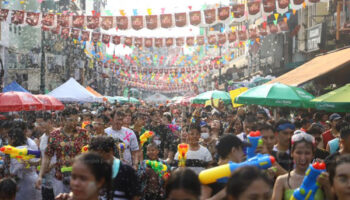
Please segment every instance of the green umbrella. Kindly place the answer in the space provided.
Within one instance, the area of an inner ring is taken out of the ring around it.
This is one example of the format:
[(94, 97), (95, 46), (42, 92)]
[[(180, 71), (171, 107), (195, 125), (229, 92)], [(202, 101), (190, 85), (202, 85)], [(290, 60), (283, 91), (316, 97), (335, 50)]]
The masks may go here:
[(206, 101), (212, 99), (210, 98), (217, 99), (221, 99), (225, 104), (229, 104), (231, 103), (231, 99), (229, 93), (224, 91), (221, 91), (215, 90), (213, 91), (208, 91), (200, 94), (193, 98), (191, 101), (192, 104), (205, 104)]
[(346, 85), (342, 87), (327, 93), (312, 100), (315, 103), (316, 109), (329, 111), (332, 112), (350, 112), (350, 84), (346, 84)]
[(268, 106), (287, 107), (295, 107), (308, 108), (313, 107), (313, 104), (309, 102), (314, 98), (314, 96), (302, 89), (297, 87), (285, 85), (280, 83), (275, 83), (271, 84), (267, 84), (259, 86), (252, 88), (241, 94), (235, 98), (235, 103), (242, 104), (251, 104)]

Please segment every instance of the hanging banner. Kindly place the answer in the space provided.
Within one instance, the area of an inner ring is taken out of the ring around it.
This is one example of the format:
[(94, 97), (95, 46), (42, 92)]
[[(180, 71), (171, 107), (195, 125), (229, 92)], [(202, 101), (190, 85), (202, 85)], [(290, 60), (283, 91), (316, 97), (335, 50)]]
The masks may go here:
[(160, 15), (161, 27), (164, 28), (168, 28), (172, 27), (172, 15), (170, 14), (162, 14)]
[(232, 6), (233, 17), (233, 21), (238, 22), (243, 22), (245, 19), (245, 4), (236, 4)]
[(240, 41), (246, 41), (247, 39), (247, 32), (245, 31), (239, 31), (238, 33), (238, 37)]
[(55, 15), (53, 14), (44, 13), (43, 15), (42, 13), (42, 21), (41, 19), (42, 25), (48, 26), (46, 27), (50, 27), (54, 26), (55, 22)]
[(61, 32), (61, 36), (64, 38), (68, 38), (69, 37), (70, 29), (71, 28), (66, 27), (62, 27)]
[(146, 18), (146, 27), (151, 30), (156, 29), (158, 26), (158, 19), (157, 15), (147, 15)]
[(256, 39), (257, 37), (258, 39), (258, 33), (256, 29), (254, 28), (255, 29), (250, 29), (249, 32), (249, 39), (255, 41)]
[(216, 20), (216, 9), (206, 9), (208, 10), (204, 10), (205, 22), (207, 24), (211, 24), (215, 22)]
[(25, 22), (29, 25), (32, 26), (36, 26), (40, 23), (39, 22), (40, 13), (31, 12), (27, 12), (26, 18)]
[(194, 37), (187, 37), (186, 40), (186, 45), (189, 46), (193, 46), (194, 44)]
[(58, 25), (63, 26), (61, 27), (66, 27), (70, 26), (70, 20), (68, 15), (58, 15), (57, 17), (57, 21)]
[(259, 27), (259, 34), (262, 36), (266, 36), (268, 34), (267, 29), (267, 25), (266, 27), (267, 22), (263, 22)]
[(105, 30), (108, 30), (113, 28), (114, 27), (113, 24), (114, 24), (113, 21), (113, 17), (111, 16), (105, 16), (101, 17), (101, 28)]
[(125, 45), (130, 47), (131, 45), (132, 47), (132, 37), (125, 37), (124, 39), (124, 43)]
[(291, 9), (298, 10), (302, 8), (303, 6), (304, 0), (291, 0)]
[(218, 39), (218, 43), (222, 45), (226, 43), (226, 34), (220, 33), (221, 34), (217, 34)]
[(236, 32), (229, 32), (228, 35), (228, 39), (229, 43), (231, 43), (235, 41), (236, 41), (237, 36), (236, 38)]
[(72, 28), (71, 31), (71, 37), (74, 39), (78, 39), (80, 35), (80, 29), (76, 29)]
[(187, 23), (186, 17), (186, 13), (175, 13), (175, 25), (178, 27), (184, 27)]
[(143, 38), (137, 37), (138, 38), (134, 38), (134, 45), (137, 47), (142, 47), (143, 45)]
[(7, 9), (0, 9), (0, 21), (6, 21), (8, 16), (9, 10)]
[(55, 28), (51, 29), (51, 32), (54, 34), (59, 34), (61, 30), (61, 28), (58, 24)]
[(277, 13), (283, 14), (287, 12), (288, 12), (288, 7), (290, 3), (290, 0), (277, 0), (277, 5), (278, 3), (277, 9)]
[(11, 23), (18, 25), (19, 24), (23, 24), (24, 20), (24, 16), (25, 12), (24, 11), (14, 10), (13, 9), (11, 19)]
[(173, 38), (166, 38), (166, 46), (169, 47), (173, 46)]
[(211, 46), (212, 45), (216, 44), (216, 35), (209, 35), (208, 38), (208, 42)]
[(264, 16), (268, 16), (272, 14), (276, 7), (276, 1), (274, 0), (264, 0), (262, 1), (263, 9), (263, 14)]
[(107, 34), (102, 34), (102, 42), (105, 44), (109, 44), (110, 42), (111, 36)]
[(199, 11), (193, 11), (189, 13), (190, 19), (190, 24), (194, 26), (199, 25), (201, 22), (201, 12)]
[(84, 41), (89, 41), (90, 39), (90, 31), (82, 31), (81, 34), (81, 39)]
[(196, 39), (196, 44), (199, 45), (204, 45), (204, 36), (197, 36)]
[(227, 19), (228, 19), (228, 18), (230, 15), (230, 7), (221, 7), (219, 8), (218, 9), (218, 18), (223, 21)]
[(99, 28), (100, 24), (100, 17), (98, 16), (87, 16), (87, 28), (90, 29), (95, 29)]
[(146, 38), (144, 39), (145, 41), (145, 47), (150, 48), (153, 46), (153, 39), (151, 38)]
[(85, 16), (73, 16), (72, 21), (73, 28), (82, 28), (84, 26)]
[(121, 30), (125, 30), (128, 29), (128, 18), (125, 16), (117, 16), (116, 18), (117, 28)]
[(119, 45), (121, 41), (121, 37), (120, 36), (116, 36), (116, 35), (112, 37), (113, 44), (115, 45)]
[(179, 46), (177, 47), (182, 46), (184, 45), (184, 38), (182, 37), (178, 37), (180, 38), (176, 38), (176, 46)]
[(260, 0), (248, 0), (248, 12), (249, 16), (248, 14), (248, 19), (250, 19), (254, 20), (258, 18), (259, 17), (261, 17), (261, 4)]
[(285, 32), (289, 31), (289, 29), (288, 25), (286, 21), (282, 20), (283, 21), (278, 22), (278, 25), (280, 29), (280, 31)]
[(143, 16), (131, 16), (131, 24), (133, 29), (135, 30), (139, 30), (143, 28)]
[(99, 42), (101, 37), (101, 33), (97, 32), (93, 32), (92, 35), (92, 41), (95, 43)]
[(155, 46), (159, 48), (162, 47), (163, 47), (163, 38), (155, 38)]

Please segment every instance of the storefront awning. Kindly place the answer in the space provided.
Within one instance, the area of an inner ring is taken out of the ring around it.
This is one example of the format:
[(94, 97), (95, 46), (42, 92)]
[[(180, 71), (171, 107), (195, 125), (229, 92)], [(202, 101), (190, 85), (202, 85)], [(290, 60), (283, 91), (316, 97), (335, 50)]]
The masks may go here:
[(273, 83), (277, 82), (285, 84), (294, 86), (298, 86), (309, 81), (319, 77), (328, 73), (334, 70), (339, 69), (343, 67), (350, 66), (350, 48), (346, 48), (348, 49), (341, 50), (324, 55), (316, 57), (308, 62), (289, 72), (284, 74), (277, 78), (267, 83)]

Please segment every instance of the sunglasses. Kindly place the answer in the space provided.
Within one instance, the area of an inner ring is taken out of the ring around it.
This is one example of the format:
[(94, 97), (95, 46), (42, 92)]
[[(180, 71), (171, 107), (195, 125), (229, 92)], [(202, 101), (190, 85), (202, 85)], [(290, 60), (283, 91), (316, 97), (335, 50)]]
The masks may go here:
[(304, 140), (313, 144), (315, 144), (315, 138), (311, 135), (299, 130), (298, 130), (294, 132), (294, 134), (291, 139), (292, 144), (296, 142), (300, 142), (300, 141)]

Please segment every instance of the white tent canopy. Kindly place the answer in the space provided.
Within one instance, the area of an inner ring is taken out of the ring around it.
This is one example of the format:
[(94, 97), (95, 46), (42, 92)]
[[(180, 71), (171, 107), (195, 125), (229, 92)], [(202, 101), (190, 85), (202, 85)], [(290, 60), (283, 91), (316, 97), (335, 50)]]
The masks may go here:
[(170, 99), (164, 95), (160, 94), (161, 93), (157, 93), (155, 94), (150, 96), (145, 99), (146, 102), (159, 103), (164, 103), (168, 100)]
[(100, 98), (95, 96), (87, 90), (74, 79), (70, 78), (69, 80), (60, 86), (51, 91), (48, 95), (52, 96), (63, 102), (83, 102), (81, 103), (90, 102), (103, 102), (103, 98)]

